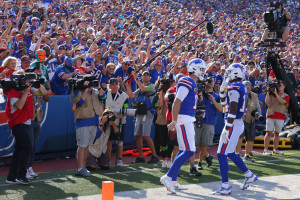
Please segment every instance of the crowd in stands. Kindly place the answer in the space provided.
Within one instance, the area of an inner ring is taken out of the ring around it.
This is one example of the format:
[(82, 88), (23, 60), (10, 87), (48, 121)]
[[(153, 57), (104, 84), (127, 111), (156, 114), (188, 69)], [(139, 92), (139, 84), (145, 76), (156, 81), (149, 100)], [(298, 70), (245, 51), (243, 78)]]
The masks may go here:
[[(237, 1), (210, 0), (206, 1), (123, 1), (69, 0), (38, 1), (0, 0), (1, 15), (2, 23), (0, 33), (0, 61), (2, 66), (0, 70), (0, 78), (8, 77), (17, 71), (31, 67), (35, 67), (35, 63), (42, 57), (41, 72), (47, 83), (47, 88), (53, 94), (67, 94), (66, 84), (67, 80), (62, 78), (65, 74), (71, 72), (60, 69), (68, 56), (72, 58), (72, 76), (91, 74), (96, 75), (104, 91), (111, 77), (120, 77), (124, 80), (134, 71), (144, 64), (193, 27), (208, 17), (213, 24), (215, 30), (212, 35), (207, 34), (204, 26), (199, 27), (186, 36), (172, 47), (141, 70), (139, 76), (147, 69), (150, 73), (152, 83), (168, 73), (176, 74), (180, 73), (187, 74), (186, 67), (188, 60), (194, 57), (201, 57), (208, 66), (207, 75), (213, 77), (216, 81), (216, 87), (221, 84), (226, 67), (232, 62), (241, 63), (247, 66), (247, 77), (254, 87), (258, 87), (261, 93), (264, 89), (267, 79), (265, 54), (267, 49), (258, 46), (265, 28), (263, 14), (269, 6), (269, 1), (262, 0), (258, 1), (247, 0)], [(299, 65), (300, 60), (299, 13), (299, 2), (293, 1), (288, 1), (283, 5), (291, 14), (293, 19), (289, 22), (290, 32), (284, 48), (278, 48), (280, 56), (285, 67), (294, 73), (297, 83), (300, 84)], [(17, 63), (3, 62), (8, 57), (17, 57)], [(137, 86), (135, 80), (130, 79), (133, 92)]]

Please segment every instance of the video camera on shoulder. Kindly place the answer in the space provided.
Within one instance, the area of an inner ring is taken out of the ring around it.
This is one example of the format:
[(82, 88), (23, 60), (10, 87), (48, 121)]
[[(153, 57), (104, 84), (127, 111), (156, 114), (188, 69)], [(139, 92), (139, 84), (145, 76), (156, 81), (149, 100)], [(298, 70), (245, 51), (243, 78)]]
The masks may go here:
[(0, 84), (3, 89), (3, 91), (9, 91), (12, 89), (16, 89), (17, 91), (21, 91), (25, 90), (28, 86), (28, 84), (32, 84), (32, 87), (37, 88), (37, 89), (40, 88), (40, 85), (45, 84), (45, 80), (43, 78), (39, 78), (37, 74), (33, 72), (27, 72), (26, 70), (25, 74), (14, 74), (9, 78), (0, 80)]
[[(68, 81), (68, 85), (69, 89), (73, 90), (77, 90), (81, 91), (87, 89), (85, 88), (94, 87), (99, 87), (99, 82), (96, 78), (96, 76), (92, 75), (86, 75), (82, 76), (78, 76), (78, 78), (69, 78)], [(88, 85), (84, 85), (84, 84), (87, 80), (89, 83)]]
[[(156, 90), (159, 92), (161, 91), (159, 90), (162, 90), (165, 94), (170, 87), (170, 83), (174, 82), (175, 81), (173, 77), (173, 74), (169, 74), (168, 76), (165, 76), (159, 79), (158, 81)], [(161, 89), (160, 87), (159, 89), (159, 85), (162, 85)]]
[(280, 83), (277, 83), (272, 81), (268, 81), (267, 85), (268, 85), (269, 88), (268, 91), (270, 94), (274, 94), (275, 89), (279, 90), (277, 89), (280, 87)]

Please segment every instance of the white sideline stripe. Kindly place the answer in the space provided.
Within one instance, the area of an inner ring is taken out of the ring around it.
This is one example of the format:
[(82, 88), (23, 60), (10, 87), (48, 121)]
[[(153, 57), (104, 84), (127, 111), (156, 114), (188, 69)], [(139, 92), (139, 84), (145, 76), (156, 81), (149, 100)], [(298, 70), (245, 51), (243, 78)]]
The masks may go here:
[(135, 170), (122, 172), (116, 172), (108, 173), (104, 173), (104, 175), (108, 175), (121, 174), (134, 173), (148, 171), (156, 171), (160, 169), (161, 168), (154, 168), (152, 169)]
[[(129, 171), (119, 172), (105, 173), (104, 174), (104, 175), (108, 175), (123, 174), (134, 173), (150, 171), (156, 171), (162, 169), (160, 168), (155, 168), (151, 169), (135, 170)], [(39, 180), (31, 181), (31, 183), (43, 182), (57, 180), (66, 179), (69, 177), (62, 177), (60, 178), (43, 179)], [(261, 163), (266, 162), (270, 162), (283, 161), (294, 160), (298, 160), (299, 158), (291, 158), (287, 159), (277, 159), (265, 161), (254, 161), (257, 162)], [(0, 184), (0, 187), (5, 186), (10, 186), (14, 184)], [(214, 166), (218, 166), (218, 164), (214, 164)], [(229, 163), (231, 165), (235, 163)]]

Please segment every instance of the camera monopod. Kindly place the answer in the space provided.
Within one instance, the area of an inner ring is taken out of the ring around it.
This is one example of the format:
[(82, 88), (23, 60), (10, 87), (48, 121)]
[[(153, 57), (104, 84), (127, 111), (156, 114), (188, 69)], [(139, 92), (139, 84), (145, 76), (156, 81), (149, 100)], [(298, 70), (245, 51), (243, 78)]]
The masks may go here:
[[(189, 34), (204, 23), (205, 22), (207, 22), (206, 27), (207, 33), (211, 35), (214, 31), (213, 29), (213, 25), (209, 20), (208, 18), (207, 18), (191, 29), (186, 33), (180, 37), (175, 41), (160, 52), (146, 63), (139, 68), (136, 72), (138, 72), (146, 66), (153, 61), (159, 56), (165, 52), (167, 50), (174, 46), (174, 44), (175, 44), (187, 35)], [(131, 74), (130, 76), (126, 78), (123, 82), (124, 83), (128, 81), (132, 76)]]

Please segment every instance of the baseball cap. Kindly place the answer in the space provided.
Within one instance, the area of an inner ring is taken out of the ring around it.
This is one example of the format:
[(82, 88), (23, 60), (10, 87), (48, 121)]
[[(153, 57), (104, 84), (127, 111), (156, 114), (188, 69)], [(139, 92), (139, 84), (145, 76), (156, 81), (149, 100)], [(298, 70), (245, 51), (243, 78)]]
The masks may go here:
[(132, 62), (128, 59), (130, 58), (127, 58), (127, 57), (123, 59), (123, 62)]
[(30, 57), (26, 55), (21, 58), (21, 62), (31, 62)]
[(247, 86), (247, 85), (252, 87), (252, 83), (249, 81), (243, 81), (243, 84)]
[(117, 78), (111, 78), (109, 81), (110, 86), (111, 85), (115, 83), (119, 83), (118, 82)]
[(148, 74), (150, 77), (150, 73), (148, 71), (144, 71), (142, 74), (142, 76), (146, 74)]

